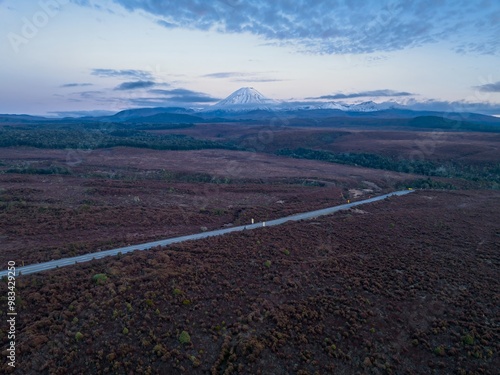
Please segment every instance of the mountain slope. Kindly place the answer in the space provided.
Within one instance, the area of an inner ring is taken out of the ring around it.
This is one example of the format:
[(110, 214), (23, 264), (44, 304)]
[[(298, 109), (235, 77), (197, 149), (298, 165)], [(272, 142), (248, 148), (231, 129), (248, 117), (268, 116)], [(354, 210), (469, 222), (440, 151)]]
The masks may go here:
[(155, 108), (141, 108), (125, 110), (121, 111), (117, 113), (112, 116), (108, 116), (109, 119), (115, 121), (122, 121), (139, 118), (152, 116), (160, 114), (186, 114), (193, 113), (194, 111), (179, 107), (157, 107)]
[(277, 101), (268, 98), (253, 88), (251, 87), (243, 87), (234, 92), (226, 98), (211, 106), (204, 110), (208, 112), (217, 111), (239, 111), (262, 110), (268, 110), (277, 105)]

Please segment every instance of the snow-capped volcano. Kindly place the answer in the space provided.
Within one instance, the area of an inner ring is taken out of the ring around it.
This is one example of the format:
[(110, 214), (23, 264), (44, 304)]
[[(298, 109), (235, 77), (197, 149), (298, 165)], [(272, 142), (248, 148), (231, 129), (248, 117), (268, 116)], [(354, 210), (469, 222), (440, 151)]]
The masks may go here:
[(228, 112), (233, 113), (255, 111), (255, 110), (268, 111), (288, 111), (321, 110), (335, 110), (345, 112), (374, 112), (402, 107), (396, 103), (392, 102), (377, 103), (370, 101), (354, 103), (336, 102), (295, 102), (279, 101), (268, 98), (252, 87), (244, 87), (237, 90), (224, 99), (211, 106), (204, 109), (200, 112)]
[(231, 111), (248, 110), (266, 110), (278, 104), (278, 102), (268, 98), (252, 87), (243, 87), (234, 92), (224, 99), (206, 109), (209, 110), (227, 110)]
[(275, 103), (275, 101), (266, 97), (258, 91), (252, 87), (243, 87), (234, 92), (226, 98), (218, 102), (216, 105), (220, 105), (222, 106), (229, 105), (264, 104)]

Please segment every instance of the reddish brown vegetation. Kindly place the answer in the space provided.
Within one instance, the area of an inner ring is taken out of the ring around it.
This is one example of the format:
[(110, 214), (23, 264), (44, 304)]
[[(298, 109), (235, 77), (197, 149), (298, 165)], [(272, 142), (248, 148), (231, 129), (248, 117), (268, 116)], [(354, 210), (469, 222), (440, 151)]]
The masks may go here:
[[(500, 335), (497, 323), (500, 302), (498, 276), (500, 237), (498, 222), (499, 192), (448, 192), (422, 191), (320, 219), (255, 230), (97, 261), (19, 278), (18, 373), (64, 374), (99, 373), (128, 374), (206, 373), (285, 374), (344, 373), (401, 374), (458, 373), (494, 374), (498, 370)], [(96, 281), (94, 274), (105, 274), (108, 279)]]
[(364, 152), (406, 158), (410, 158), (417, 153), (426, 160), (458, 160), (470, 163), (495, 162), (500, 160), (499, 134), (493, 133), (426, 131), (353, 129), (347, 127), (331, 129), (323, 128), (311, 128), (305, 129), (282, 126), (278, 128), (271, 126), (237, 126), (225, 124), (214, 125), (198, 124), (194, 128), (163, 131), (157, 133), (182, 133), (195, 137), (208, 137), (213, 140), (228, 139), (233, 140), (243, 146), (253, 147), (259, 151), (271, 152), (281, 148), (296, 148), (300, 147), (315, 148), (337, 152)]
[[(421, 374), (437, 373), (494, 374), (499, 367), (500, 347), (498, 277), (500, 238), (500, 194), (495, 191), (421, 191), (320, 219), (228, 235), (81, 264), (17, 278), (17, 373), (66, 374), (168, 374), (172, 373), (253, 374), (314, 374), (318, 373)], [(298, 129), (214, 124), (173, 131), (199, 137), (231, 140), (258, 153), (221, 150), (172, 151), (120, 148), (88, 151), (0, 148), (0, 172), (29, 165), (36, 171), (62, 166), (68, 175), (0, 173), (0, 263), (15, 259), (17, 265), (64, 257), (210, 229), (274, 218), (338, 204), (394, 189), (394, 184), (417, 176), (307, 160), (292, 159), (265, 154), (281, 148), (309, 147), (341, 152), (368, 152), (406, 158), (420, 150), (426, 160), (460, 160), (470, 164), (499, 162), (498, 134), (444, 133), (335, 129)], [(1, 350), (7, 348), (6, 321), (0, 325)], [(5, 302), (6, 284), (2, 282), (1, 298)], [(5, 365), (0, 371), (12, 371)]]
[[(349, 197), (348, 188), (363, 187), (371, 189), (366, 195), (390, 188), (395, 182), (408, 178), (407, 175), (305, 160), (297, 160), (256, 153), (215, 150), (197, 151), (161, 151), (119, 148), (80, 153), (81, 160), (74, 164), (67, 162), (68, 152), (64, 150), (19, 149), (0, 149), (4, 165), (0, 169), (6, 170), (11, 166), (31, 164), (36, 166), (63, 165), (70, 168), (72, 175), (54, 175), (0, 174), (0, 235), (2, 239), (1, 263), (14, 259), (19, 264), (26, 264), (82, 254), (129, 244), (134, 244), (181, 235), (200, 232), (201, 227), (215, 229), (227, 224), (237, 225), (247, 223), (252, 219), (267, 220), (291, 214), (341, 204)], [(214, 176), (218, 183), (205, 183), (207, 177)]]

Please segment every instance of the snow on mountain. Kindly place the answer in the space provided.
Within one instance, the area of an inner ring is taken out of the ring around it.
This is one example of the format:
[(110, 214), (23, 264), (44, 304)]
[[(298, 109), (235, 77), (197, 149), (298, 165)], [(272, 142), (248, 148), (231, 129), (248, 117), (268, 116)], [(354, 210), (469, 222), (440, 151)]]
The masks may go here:
[(277, 101), (268, 98), (252, 87), (243, 87), (234, 92), (226, 98), (205, 109), (210, 111), (215, 110), (227, 110), (231, 111), (250, 110), (267, 110), (277, 105)]
[(318, 107), (318, 109), (331, 109), (344, 111), (348, 111), (350, 107), (346, 104), (337, 102), (328, 102)]
[(359, 103), (351, 105), (350, 104), (348, 111), (359, 112), (372, 112), (377, 111), (381, 109), (378, 104), (372, 101), (368, 101), (366, 102)]
[(274, 111), (335, 110), (347, 112), (373, 112), (400, 107), (397, 103), (393, 102), (376, 103), (372, 101), (351, 104), (343, 102), (306, 102), (294, 102), (278, 101), (268, 98), (252, 87), (243, 87), (232, 93), (226, 98), (211, 106), (204, 109), (203, 112), (213, 112), (217, 111), (228, 112), (245, 112), (257, 110)]
[(379, 111), (391, 109), (401, 109), (405, 108), (405, 106), (393, 101), (388, 101), (386, 102), (378, 103), (370, 102), (360, 103), (359, 105), (361, 109), (365, 109), (366, 112), (375, 111)]
[(394, 102), (390, 102), (376, 103), (372, 101), (367, 101), (365, 102), (350, 104), (338, 102), (330, 102), (320, 106), (320, 109), (335, 109), (343, 111), (354, 112), (372, 112), (396, 108), (401, 106)]
[(275, 101), (266, 97), (258, 91), (252, 87), (243, 87), (234, 92), (226, 98), (222, 100), (216, 104), (221, 106), (230, 105), (255, 104), (264, 104), (275, 103)]
[(393, 107), (398, 104), (390, 102), (377, 103), (370, 101), (359, 103), (350, 104), (342, 102), (333, 102), (319, 103), (312, 103), (306, 106), (303, 102), (297, 106), (292, 105), (287, 107), (285, 103), (281, 107), (291, 109), (310, 110), (337, 110), (347, 112), (371, 112), (389, 109)]

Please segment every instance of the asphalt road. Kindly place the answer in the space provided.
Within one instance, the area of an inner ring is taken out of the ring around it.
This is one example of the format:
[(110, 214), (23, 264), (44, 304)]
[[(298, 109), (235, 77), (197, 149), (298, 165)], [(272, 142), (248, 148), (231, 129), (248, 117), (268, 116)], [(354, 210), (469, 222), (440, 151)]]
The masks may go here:
[[(289, 221), (297, 221), (330, 214), (339, 211), (349, 209), (356, 206), (382, 200), (391, 196), (400, 196), (413, 192), (413, 190), (403, 190), (364, 200), (313, 211), (297, 214), (265, 222), (259, 222), (242, 226), (233, 227), (189, 235), (162, 240), (136, 245), (96, 252), (88, 254), (41, 263), (29, 265), (22, 267), (16, 268), (16, 277), (20, 274), (24, 275), (85, 262), (110, 256), (115, 256), (119, 253), (123, 254), (138, 250), (147, 250), (157, 246), (164, 246), (185, 241), (194, 240), (245, 230), (257, 229), (266, 226), (274, 226), (282, 224)], [(0, 277), (7, 276), (8, 270), (0, 271)]]

